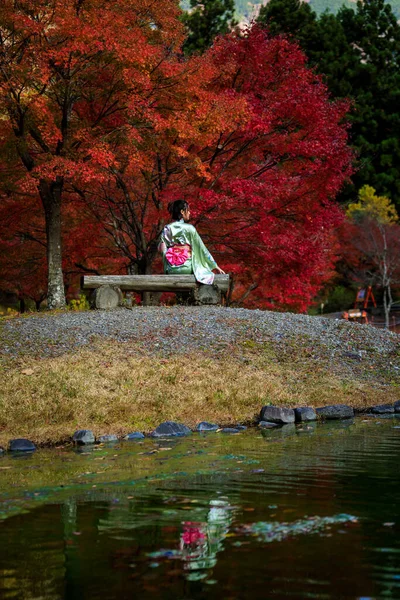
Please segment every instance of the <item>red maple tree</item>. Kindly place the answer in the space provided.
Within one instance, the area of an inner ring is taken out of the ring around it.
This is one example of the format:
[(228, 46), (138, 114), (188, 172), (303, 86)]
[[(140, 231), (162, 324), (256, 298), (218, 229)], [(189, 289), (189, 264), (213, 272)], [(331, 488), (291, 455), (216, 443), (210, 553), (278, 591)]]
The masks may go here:
[[(136, 107), (136, 88), (145, 89), (150, 74), (171, 55), (183, 40), (183, 28), (179, 22), (178, 1), (130, 0), (55, 0), (19, 0), (3, 0), (0, 6), (0, 103), (2, 107), (2, 137), (13, 149), (25, 171), (25, 178), (20, 187), (30, 193), (38, 192), (43, 206), (46, 226), (48, 281), (48, 304), (51, 309), (65, 304), (62, 268), (61, 208), (67, 184), (73, 186), (77, 175), (87, 183), (100, 181), (102, 168), (112, 160), (104, 136), (118, 131), (123, 124), (118, 115), (128, 106)], [(137, 110), (146, 110), (146, 105), (138, 98)]]
[[(183, 197), (191, 202), (194, 222), (222, 266), (236, 276), (236, 290), (232, 302), (243, 302), (251, 293), (256, 303), (304, 310), (323, 283), (331, 276), (336, 248), (333, 231), (342, 218), (341, 212), (334, 202), (334, 197), (351, 171), (351, 152), (347, 145), (347, 129), (343, 121), (348, 104), (330, 102), (325, 86), (306, 65), (304, 56), (296, 45), (283, 38), (269, 39), (266, 33), (254, 26), (246, 35), (231, 35), (220, 39), (206, 55), (178, 64), (174, 80), (158, 79), (152, 82), (151, 94), (162, 115), (157, 126), (149, 126), (135, 138), (137, 121), (127, 114), (125, 133), (112, 148), (116, 159), (108, 168), (108, 180), (99, 189), (82, 192), (94, 214), (106, 223), (105, 229), (125, 256), (130, 270), (145, 273), (155, 268), (157, 239), (167, 218), (165, 206), (172, 199)], [(132, 147), (141, 153), (132, 159)]]

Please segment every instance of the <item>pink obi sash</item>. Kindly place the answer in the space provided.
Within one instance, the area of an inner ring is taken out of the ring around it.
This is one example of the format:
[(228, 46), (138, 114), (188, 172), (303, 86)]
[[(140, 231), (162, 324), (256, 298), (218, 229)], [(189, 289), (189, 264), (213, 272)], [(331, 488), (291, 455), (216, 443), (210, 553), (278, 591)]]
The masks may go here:
[(165, 256), (169, 264), (173, 266), (180, 266), (184, 264), (191, 256), (191, 245), (176, 245), (169, 248), (166, 253)]

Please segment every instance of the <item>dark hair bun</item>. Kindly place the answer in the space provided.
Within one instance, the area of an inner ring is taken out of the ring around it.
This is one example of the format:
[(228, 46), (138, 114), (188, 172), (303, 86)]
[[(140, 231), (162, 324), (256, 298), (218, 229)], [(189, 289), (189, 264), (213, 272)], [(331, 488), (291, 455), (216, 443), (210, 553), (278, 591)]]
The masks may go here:
[(180, 220), (182, 217), (181, 212), (187, 209), (188, 208), (188, 204), (186, 201), (181, 199), (182, 200), (176, 200), (168, 204), (168, 211), (173, 219), (176, 220)]

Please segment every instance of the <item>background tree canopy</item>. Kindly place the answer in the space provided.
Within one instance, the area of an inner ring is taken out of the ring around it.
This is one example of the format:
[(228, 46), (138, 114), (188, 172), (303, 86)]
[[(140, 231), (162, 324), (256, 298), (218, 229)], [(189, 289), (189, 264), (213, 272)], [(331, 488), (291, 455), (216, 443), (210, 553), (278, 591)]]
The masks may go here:
[(352, 185), (347, 188), (341, 200), (349, 201), (364, 184), (372, 185), (379, 194), (389, 196), (399, 209), (400, 202), (400, 28), (389, 4), (385, 4), (383, 0), (367, 0), (357, 3), (355, 8), (342, 7), (336, 15), (325, 13), (318, 17), (310, 5), (302, 3), (298, 0), (272, 0), (261, 9), (258, 21), (269, 29), (273, 35), (284, 33), (295, 37), (306, 54), (310, 63), (322, 76), (334, 98), (348, 97), (354, 102), (348, 117), (351, 123), (350, 140), (357, 152), (358, 159)]
[[(335, 14), (344, 6), (349, 8), (354, 7), (354, 2), (351, 0), (310, 0), (307, 3), (311, 8), (314, 11), (319, 15), (325, 12), (329, 12)], [(246, 19), (250, 20), (250, 19), (254, 18), (255, 11), (260, 7), (260, 0), (235, 0), (235, 6), (236, 16), (239, 21)], [(390, 4), (393, 12), (397, 18), (400, 18), (400, 0), (390, 0), (389, 4)], [(184, 10), (187, 10), (189, 4), (189, 0), (182, 0), (181, 5)], [(306, 0), (302, 1), (306, 4)]]
[(202, 52), (212, 45), (213, 41), (217, 35), (223, 35), (232, 29), (236, 23), (234, 19), (235, 5), (234, 0), (190, 0), (190, 6), (187, 11), (182, 14), (182, 21), (187, 29), (187, 38), (184, 43), (183, 47), (185, 54), (190, 54), (194, 52)]

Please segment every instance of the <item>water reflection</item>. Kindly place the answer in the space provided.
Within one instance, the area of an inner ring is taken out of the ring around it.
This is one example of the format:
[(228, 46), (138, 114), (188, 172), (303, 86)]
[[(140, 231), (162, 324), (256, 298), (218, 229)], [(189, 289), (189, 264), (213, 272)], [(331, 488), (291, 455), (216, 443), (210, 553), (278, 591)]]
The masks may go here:
[(217, 559), (217, 555), (223, 548), (223, 542), (228, 532), (233, 520), (233, 508), (226, 497), (222, 497), (210, 500), (210, 508), (208, 512), (206, 521), (197, 523), (188, 521), (183, 522), (183, 530), (180, 536), (180, 551), (186, 573), (186, 578), (193, 581), (195, 580), (204, 579), (207, 575), (206, 571), (216, 565)]
[[(400, 438), (397, 420), (367, 419), (322, 425), (312, 424), (265, 432), (251, 431), (232, 438), (216, 435), (172, 442), (147, 441), (140, 445), (93, 449), (90, 454), (61, 453), (59, 458), (43, 453), (20, 462), (7, 458), (1, 462), (9, 469), (1, 472), (9, 486), (0, 496), (4, 512), (16, 506), (20, 514), (3, 520), (0, 530), (0, 598), (114, 599), (163, 597), (167, 599), (276, 598), (400, 598), (400, 485), (398, 477)], [(47, 483), (52, 479), (58, 483), (53, 489)]]

